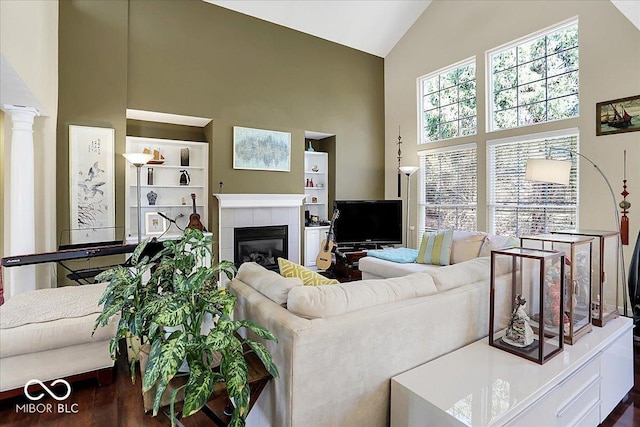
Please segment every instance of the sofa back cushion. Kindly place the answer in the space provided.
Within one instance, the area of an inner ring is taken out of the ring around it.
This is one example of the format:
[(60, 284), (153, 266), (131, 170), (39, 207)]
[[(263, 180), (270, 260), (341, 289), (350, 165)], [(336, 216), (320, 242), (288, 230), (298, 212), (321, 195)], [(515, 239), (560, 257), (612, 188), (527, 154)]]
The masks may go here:
[(287, 303), (288, 310), (299, 316), (311, 319), (330, 317), (376, 305), (436, 294), (437, 290), (433, 280), (428, 273), (416, 273), (405, 276), (388, 279), (367, 280), (345, 283), (333, 286), (321, 286), (317, 287), (309, 286), (294, 287), (289, 293)]
[(460, 231), (456, 230), (453, 235), (453, 239), (451, 253), (451, 264), (455, 264), (469, 260), (478, 257), (482, 246), (485, 239), (486, 233), (480, 232), (476, 232)]
[(266, 269), (256, 263), (250, 262), (245, 262), (240, 267), (236, 278), (248, 285), (278, 304), (285, 305), (287, 302), (288, 295), (291, 289), (298, 286), (302, 287), (303, 284), (301, 278), (286, 278), (275, 272)]
[(488, 234), (485, 238), (484, 242), (481, 247), (479, 256), (482, 257), (490, 256), (492, 250), (496, 250), (506, 248), (519, 246), (519, 241), (516, 237), (491, 234)]
[(483, 257), (469, 260), (463, 263), (450, 265), (437, 269), (429, 271), (430, 274), (439, 292), (443, 292), (468, 284), (484, 280), (488, 280), (490, 276), (490, 257)]

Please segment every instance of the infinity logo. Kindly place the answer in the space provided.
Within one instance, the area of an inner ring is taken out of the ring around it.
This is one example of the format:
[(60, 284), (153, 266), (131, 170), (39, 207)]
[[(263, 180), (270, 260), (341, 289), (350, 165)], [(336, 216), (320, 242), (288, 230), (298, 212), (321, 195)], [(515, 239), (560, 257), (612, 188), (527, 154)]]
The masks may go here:
[(70, 396), (71, 392), (71, 388), (70, 383), (63, 379), (57, 379), (51, 382), (50, 386), (52, 387), (58, 384), (64, 384), (67, 388), (67, 392), (62, 397), (58, 396), (44, 384), (44, 383), (37, 379), (32, 379), (27, 382), (24, 387), (24, 393), (27, 398), (33, 401), (39, 400), (43, 398), (45, 393), (41, 393), (35, 397), (29, 394), (28, 387), (33, 384), (37, 384), (41, 386), (50, 396), (56, 400), (61, 401), (66, 399)]

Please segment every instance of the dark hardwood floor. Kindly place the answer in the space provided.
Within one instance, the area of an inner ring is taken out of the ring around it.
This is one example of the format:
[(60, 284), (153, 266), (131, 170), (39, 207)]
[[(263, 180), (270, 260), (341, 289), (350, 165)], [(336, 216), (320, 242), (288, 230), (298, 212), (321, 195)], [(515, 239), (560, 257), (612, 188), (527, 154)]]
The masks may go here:
[[(139, 374), (136, 383), (132, 384), (126, 359), (122, 354), (117, 361), (114, 383), (99, 388), (94, 380), (81, 381), (72, 385), (72, 395), (64, 402), (67, 412), (76, 409), (75, 413), (60, 413), (58, 402), (49, 396), (38, 402), (45, 405), (39, 407), (41, 413), (24, 413), (24, 410), (16, 411), (17, 405), (23, 405), (30, 402), (25, 397), (17, 397), (0, 402), (0, 426), (23, 427), (67, 427), (71, 426), (94, 427), (161, 427), (170, 425), (167, 419), (160, 416), (156, 418), (144, 413)], [(634, 342), (634, 386), (627, 396), (614, 410), (601, 426), (606, 427), (640, 427), (640, 342)], [(190, 427), (214, 426), (215, 424), (201, 412), (183, 421), (184, 425)], [(41, 410), (51, 404), (52, 411)], [(77, 403), (77, 407), (70, 406)]]

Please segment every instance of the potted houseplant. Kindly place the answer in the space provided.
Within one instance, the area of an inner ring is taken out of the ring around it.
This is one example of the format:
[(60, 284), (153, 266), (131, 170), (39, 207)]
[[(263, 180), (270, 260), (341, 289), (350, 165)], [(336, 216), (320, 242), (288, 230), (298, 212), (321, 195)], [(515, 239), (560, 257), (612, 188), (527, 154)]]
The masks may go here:
[[(271, 332), (254, 322), (230, 318), (237, 298), (218, 286), (217, 276), (223, 272), (230, 280), (236, 273), (235, 265), (225, 260), (214, 265), (210, 238), (198, 230), (187, 228), (182, 239), (163, 241), (160, 251), (152, 251), (149, 238), (142, 242), (135, 250), (128, 265), (119, 266), (97, 275), (96, 280), (109, 283), (100, 301), (104, 305), (94, 327), (104, 326), (114, 315), (120, 314), (116, 335), (111, 343), (112, 357), (116, 357), (118, 342), (121, 338), (135, 337), (140, 341), (142, 349), (149, 348), (148, 359), (142, 378), (142, 392), (154, 390), (153, 415), (157, 414), (169, 382), (176, 376), (187, 375), (186, 384), (170, 392), (171, 418), (175, 421), (174, 405), (178, 391), (184, 391), (183, 418), (196, 413), (204, 406), (217, 382), (224, 382), (228, 394), (235, 406), (230, 425), (244, 426), (249, 404), (248, 368), (244, 356), (245, 349), (255, 352), (271, 375), (277, 379), (278, 372), (267, 349), (261, 343), (248, 339), (242, 339), (236, 332), (241, 328), (248, 328), (261, 338), (277, 341)], [(135, 363), (141, 354), (137, 352), (131, 363), (132, 380), (135, 381)], [(188, 373), (178, 372), (186, 360)], [(214, 366), (217, 359), (220, 367)]]

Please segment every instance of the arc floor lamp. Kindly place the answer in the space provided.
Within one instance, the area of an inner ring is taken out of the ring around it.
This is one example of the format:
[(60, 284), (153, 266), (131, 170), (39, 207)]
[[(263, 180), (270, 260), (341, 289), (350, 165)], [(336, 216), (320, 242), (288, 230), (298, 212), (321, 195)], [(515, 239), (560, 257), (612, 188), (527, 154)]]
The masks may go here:
[[(564, 160), (554, 160), (549, 157), (544, 159), (528, 159), (527, 162), (525, 179), (535, 181), (568, 185), (569, 183), (572, 162)], [(622, 264), (617, 267), (621, 273), (623, 296), (623, 313), (626, 318), (628, 316), (627, 307), (628, 296), (627, 295), (627, 286), (624, 255), (621, 243), (620, 222), (618, 207), (614, 193), (609, 181), (600, 168), (594, 162), (584, 155), (572, 150), (564, 148), (549, 148), (549, 156), (554, 151), (563, 151), (581, 157), (593, 166), (598, 172), (605, 182), (611, 195), (618, 234), (618, 245), (619, 261)], [(630, 290), (634, 296), (636, 292)]]

